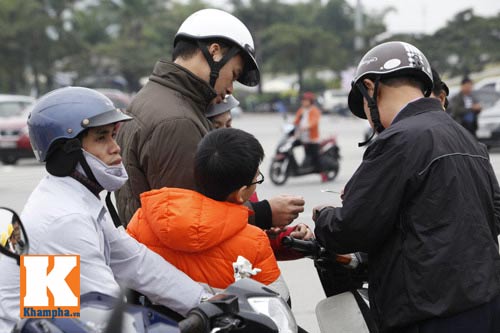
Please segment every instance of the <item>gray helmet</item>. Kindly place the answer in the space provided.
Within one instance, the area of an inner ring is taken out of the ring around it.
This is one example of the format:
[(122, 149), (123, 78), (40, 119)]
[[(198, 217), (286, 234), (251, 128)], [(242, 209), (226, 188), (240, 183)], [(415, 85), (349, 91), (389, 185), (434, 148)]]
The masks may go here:
[(214, 117), (221, 114), (231, 110), (240, 104), (238, 100), (232, 95), (226, 95), (224, 100), (222, 102), (215, 104), (211, 104), (204, 115), (208, 118)]
[(412, 76), (418, 78), (424, 85), (424, 95), (429, 96), (433, 87), (433, 79), (430, 65), (424, 54), (414, 46), (405, 42), (393, 41), (377, 45), (366, 53), (361, 60), (357, 68), (354, 78), (351, 83), (352, 87), (348, 99), (349, 108), (354, 115), (361, 118), (366, 119), (363, 106), (363, 96), (357, 84), (366, 78), (382, 78), (390, 76)]

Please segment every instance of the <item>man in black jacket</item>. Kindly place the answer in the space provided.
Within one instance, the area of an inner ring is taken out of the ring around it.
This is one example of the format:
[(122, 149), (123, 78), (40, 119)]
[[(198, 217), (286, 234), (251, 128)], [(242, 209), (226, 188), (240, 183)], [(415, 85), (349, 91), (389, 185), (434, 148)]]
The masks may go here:
[(362, 59), (358, 67), (349, 97), (350, 110), (358, 117), (367, 119), (379, 135), (366, 151), (361, 164), (344, 189), (343, 207), (318, 206), (313, 210), (313, 217), (316, 222), (315, 233), (318, 240), (331, 252), (344, 253), (359, 251), (367, 252), (369, 257), (370, 308), (382, 332), (500, 332), (500, 258), (497, 238), (500, 226), (500, 190), (485, 147), (477, 143), (473, 136), (443, 111), (438, 99), (423, 97), (429, 95), (433, 85), (430, 65), (424, 55), (412, 45), (400, 42), (389, 42), (374, 47)]

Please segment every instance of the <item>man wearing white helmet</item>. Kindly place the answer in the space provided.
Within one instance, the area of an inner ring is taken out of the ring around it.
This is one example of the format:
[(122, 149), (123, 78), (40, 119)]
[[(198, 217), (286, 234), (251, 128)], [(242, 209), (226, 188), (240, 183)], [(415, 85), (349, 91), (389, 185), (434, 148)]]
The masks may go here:
[[(193, 13), (182, 23), (175, 37), (172, 61), (161, 60), (157, 62), (147, 83), (134, 98), (128, 110), (136, 119), (124, 125), (118, 137), (118, 141), (123, 148), (123, 157), (127, 171), (130, 175), (129, 180), (117, 194), (117, 205), (122, 222), (126, 225), (140, 205), (139, 195), (144, 192), (168, 186), (196, 190), (193, 174), (194, 156), (198, 142), (214, 127), (205, 115), (210, 104), (222, 102), (227, 94), (232, 94), (234, 80), (248, 86), (254, 86), (259, 83), (260, 73), (255, 57), (253, 39), (247, 27), (238, 19), (229, 13), (215, 9), (205, 9)], [(301, 197), (289, 196), (280, 196), (254, 204), (255, 218), (259, 226), (265, 229), (275, 226), (284, 226), (294, 220), (303, 209), (304, 202)]]
[(452, 332), (457, 333), (476, 332), (500, 332), (500, 258), (497, 239), (500, 229), (500, 190), (485, 147), (477, 142), (468, 132), (445, 113), (439, 100), (428, 97), (433, 87), (433, 78), (430, 65), (423, 53), (412, 45), (401, 42), (387, 42), (372, 48), (359, 63), (349, 96), (349, 106), (354, 115), (368, 120), (379, 135), (366, 150), (361, 164), (345, 187), (342, 207), (319, 206), (314, 209), (315, 233), (319, 242), (334, 253), (367, 252), (369, 259), (369, 287), (370, 309), (381, 332)]

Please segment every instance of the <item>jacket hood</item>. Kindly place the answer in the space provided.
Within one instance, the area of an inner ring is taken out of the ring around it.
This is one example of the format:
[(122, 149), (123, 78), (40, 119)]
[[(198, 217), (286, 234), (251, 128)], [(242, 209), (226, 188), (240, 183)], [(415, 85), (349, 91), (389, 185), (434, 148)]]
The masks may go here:
[(163, 245), (174, 250), (185, 252), (196, 252), (203, 251), (216, 246), (241, 231), (248, 223), (248, 216), (253, 212), (245, 206), (226, 202), (215, 201), (194, 191), (176, 188), (163, 188), (158, 190), (154, 190), (141, 194), (141, 209), (138, 217), (149, 225), (152, 230), (160, 240)]

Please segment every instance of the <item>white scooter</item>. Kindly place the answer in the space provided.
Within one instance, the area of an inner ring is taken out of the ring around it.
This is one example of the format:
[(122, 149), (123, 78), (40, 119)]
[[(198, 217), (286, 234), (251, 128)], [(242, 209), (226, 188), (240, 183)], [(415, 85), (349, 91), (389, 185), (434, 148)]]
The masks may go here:
[[(179, 322), (151, 308), (123, 302), (129, 296), (124, 293), (123, 297), (117, 298), (93, 292), (80, 296), (80, 318), (54, 318), (50, 319), (40, 318), (23, 319), (19, 321), (12, 332), (21, 333), (100, 333), (104, 332), (149, 333), (167, 333), (171, 332), (192, 333), (221, 332), (235, 332), (248, 333), (252, 332), (275, 333), (281, 332), (290, 333), (297, 333), (298, 328), (290, 308), (279, 295), (262, 284), (250, 279), (241, 279), (231, 285), (220, 294), (201, 304), (190, 312), (187, 317)], [(29, 242), (27, 234), (16, 212), (7, 208), (0, 208), (0, 256), (4, 255), (9, 258), (0, 257), (1, 260), (16, 260), (19, 266), (21, 255), (29, 254)]]

